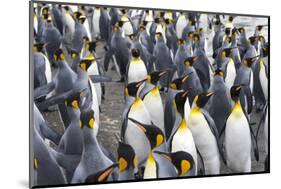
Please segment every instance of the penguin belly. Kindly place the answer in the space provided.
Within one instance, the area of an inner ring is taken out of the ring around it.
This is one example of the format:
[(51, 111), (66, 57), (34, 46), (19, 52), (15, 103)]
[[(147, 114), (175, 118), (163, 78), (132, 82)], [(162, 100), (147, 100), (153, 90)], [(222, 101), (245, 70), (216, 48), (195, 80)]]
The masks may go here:
[(88, 21), (88, 19), (86, 19), (83, 25), (84, 25), (87, 35), (90, 41), (92, 40), (92, 38), (90, 30), (90, 25)]
[(233, 111), (229, 117), (226, 123), (225, 134), (225, 144), (226, 158), (227, 164), (229, 168), (236, 172), (250, 172), (251, 170), (251, 136), (249, 127), (248, 122), (243, 112), (242, 108)]
[(220, 172), (220, 161), (219, 152), (217, 144), (215, 137), (210, 129), (208, 124), (203, 114), (200, 112), (192, 113), (192, 111), (189, 120), (189, 126), (193, 136), (195, 144), (200, 153), (202, 157), (204, 162), (205, 172), (206, 175), (215, 174), (219, 174)]
[(133, 27), (131, 23), (132, 22), (127, 21), (129, 22), (125, 22), (123, 25), (123, 27), (122, 27), (125, 33), (125, 35), (129, 35), (134, 34)]
[(230, 59), (227, 65), (226, 72), (225, 82), (226, 86), (230, 89), (233, 85), (234, 81), (236, 77), (236, 70), (235, 65), (232, 59)]
[(146, 162), (146, 165), (144, 173), (144, 179), (153, 179), (157, 178), (157, 167), (156, 162), (153, 156), (151, 155), (153, 154), (150, 154)]
[(47, 82), (48, 83), (52, 81), (52, 74), (49, 60), (48, 59), (45, 55), (43, 55), (45, 60), (45, 74)]
[(147, 72), (146, 67), (143, 61), (142, 60), (139, 60), (135, 61), (131, 61), (129, 66), (128, 75), (128, 83), (136, 82), (141, 81), (147, 78)]
[(100, 25), (99, 27), (100, 19), (100, 10), (97, 10), (97, 8), (94, 12), (92, 22), (93, 22), (93, 26), (94, 36), (99, 36), (100, 34)]
[(69, 13), (65, 13), (64, 16), (65, 22), (68, 29), (70, 30), (71, 36), (72, 38), (73, 33), (74, 35), (75, 27), (75, 22), (72, 17)]
[[(129, 120), (128, 121), (127, 128), (125, 134), (125, 142), (131, 145), (133, 148), (136, 154), (138, 160), (138, 164), (141, 166), (146, 160), (148, 156), (150, 149), (150, 144), (146, 136), (142, 130), (139, 127)], [(141, 99), (138, 98), (133, 104), (128, 115), (129, 118), (132, 118), (142, 123), (147, 124), (151, 124), (151, 120), (150, 115), (144, 104)]]
[(158, 87), (156, 86), (144, 97), (143, 101), (145, 105), (145, 106), (150, 114), (152, 121), (155, 125), (161, 129), (163, 133), (165, 132), (164, 125), (164, 112), (162, 100), (160, 95)]
[(187, 99), (184, 106), (184, 117), (186, 121), (187, 123), (190, 115), (190, 104), (188, 99)]
[(182, 38), (182, 34), (183, 30), (187, 24), (187, 23), (186, 19), (184, 15), (180, 15), (177, 22), (176, 27), (176, 32), (178, 39), (181, 39)]
[(99, 127), (99, 106), (98, 99), (97, 95), (96, 90), (91, 80), (89, 80), (90, 85), (91, 89), (92, 97), (92, 105), (91, 107), (94, 112), (95, 123), (94, 132), (95, 136), (97, 135)]
[[(100, 75), (98, 68), (97, 62), (94, 63), (88, 68), (87, 73), (90, 75)], [(93, 83), (94, 87), (95, 87), (98, 99), (99, 106), (100, 104), (101, 106), (102, 92), (101, 83)]]
[(266, 100), (268, 99), (268, 80), (266, 76), (266, 72), (265, 67), (263, 63), (260, 64), (260, 68), (259, 77), (263, 93)]
[(184, 151), (189, 153), (193, 157), (195, 164), (195, 175), (197, 175), (197, 153), (196, 148), (192, 134), (190, 130), (188, 129), (183, 130), (185, 131), (177, 131), (174, 136), (172, 141), (171, 152)]

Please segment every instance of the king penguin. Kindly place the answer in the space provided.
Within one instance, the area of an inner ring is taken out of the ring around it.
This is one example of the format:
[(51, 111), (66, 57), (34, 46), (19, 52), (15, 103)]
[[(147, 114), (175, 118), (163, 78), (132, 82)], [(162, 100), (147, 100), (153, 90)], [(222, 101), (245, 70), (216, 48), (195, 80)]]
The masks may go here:
[(205, 170), (205, 175), (216, 174), (220, 174), (220, 154), (221, 146), (219, 142), (219, 135), (213, 120), (207, 111), (203, 109), (209, 99), (214, 93), (212, 92), (205, 92), (196, 96), (193, 102), (188, 123), (194, 139), (195, 143), (200, 155), (203, 159)]
[[(234, 172), (251, 172), (251, 151), (252, 145), (251, 139), (252, 133), (247, 116), (244, 111), (239, 99), (241, 89), (241, 85), (234, 85), (230, 91), (232, 100), (235, 101), (231, 112), (226, 121), (224, 132), (225, 132), (224, 146), (225, 148), (227, 166)], [(256, 146), (254, 146), (255, 153), (258, 153)], [(256, 144), (256, 141), (253, 142)]]

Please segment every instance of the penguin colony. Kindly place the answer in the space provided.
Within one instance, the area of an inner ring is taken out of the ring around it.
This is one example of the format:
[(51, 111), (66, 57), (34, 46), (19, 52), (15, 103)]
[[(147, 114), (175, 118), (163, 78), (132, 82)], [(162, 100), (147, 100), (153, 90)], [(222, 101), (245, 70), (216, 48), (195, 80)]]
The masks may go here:
[[(190, 176), (213, 175), (221, 174), (221, 165), (225, 165), (234, 173), (252, 172), (252, 159), (259, 161), (259, 147), (257, 141), (259, 131), (264, 134), (266, 151), (268, 143), (268, 62), (269, 47), (263, 32), (267, 29), (267, 25), (256, 25), (254, 33), (247, 33), (245, 28), (236, 26), (234, 16), (199, 14), (201, 13), (160, 11), (142, 9), (110, 8), (87, 6), (75, 6), (56, 4), (44, 4), (36, 3), (34, 7), (34, 16), (33, 25), (34, 31), (33, 50), (34, 72), (34, 115), (32, 134), (33, 139), (32, 169), (34, 186), (132, 180)], [(123, 83), (124, 105), (119, 135), (114, 140), (118, 141), (117, 155), (111, 154), (96, 137), (99, 132), (101, 104), (105, 101), (105, 87), (110, 82)], [(62, 135), (48, 125), (43, 116), (44, 112), (53, 111), (54, 107), (58, 110), (65, 130)], [(109, 70), (114, 70), (120, 77), (120, 81), (114, 81), (106, 75)], [(254, 110), (261, 112), (257, 123), (251, 122)], [(207, 22), (207, 27), (202, 26), (203, 17)], [(105, 53), (101, 55), (96, 49), (103, 49)], [(268, 167), (267, 159), (264, 167)]]

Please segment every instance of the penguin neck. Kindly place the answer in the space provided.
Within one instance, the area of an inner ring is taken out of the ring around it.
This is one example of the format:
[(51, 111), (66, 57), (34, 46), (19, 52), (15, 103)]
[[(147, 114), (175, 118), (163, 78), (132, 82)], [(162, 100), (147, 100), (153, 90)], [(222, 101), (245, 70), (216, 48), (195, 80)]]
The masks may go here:
[(83, 140), (84, 148), (87, 148), (88, 146), (92, 148), (96, 148), (98, 147), (98, 143), (93, 131), (93, 129), (86, 126), (85, 125), (83, 129), (82, 127), (83, 137), (84, 135)]
[(187, 128), (188, 130), (188, 126), (186, 121), (184, 117), (182, 117), (182, 119), (178, 129), (179, 132), (182, 132), (186, 131)]
[(132, 57), (132, 58), (131, 62), (136, 63), (140, 63), (141, 61), (140, 57)]
[(77, 79), (82, 79), (87, 77), (87, 71), (83, 71), (79, 66), (77, 69)]
[(72, 122), (73, 121), (78, 121), (80, 116), (80, 112), (79, 108), (67, 107), (67, 111), (68, 115)]

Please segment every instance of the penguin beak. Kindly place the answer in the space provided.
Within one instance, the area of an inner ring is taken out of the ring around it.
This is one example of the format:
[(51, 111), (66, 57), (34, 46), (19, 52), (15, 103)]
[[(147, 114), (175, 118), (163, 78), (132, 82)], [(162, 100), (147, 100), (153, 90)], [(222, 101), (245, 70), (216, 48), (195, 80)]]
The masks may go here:
[(145, 79), (143, 80), (138, 83), (137, 83), (136, 87), (138, 88), (148, 79)]
[(146, 132), (146, 128), (144, 127), (142, 123), (139, 122), (132, 118), (127, 118), (134, 123), (145, 133)]
[(205, 95), (208, 97), (212, 97), (210, 96), (214, 95), (215, 92), (209, 92)]
[(119, 165), (120, 164), (116, 163), (112, 165), (105, 170), (98, 178), (98, 182), (102, 182), (105, 181), (106, 178), (112, 173), (113, 169)]
[(161, 77), (167, 73), (167, 71), (163, 71), (159, 73), (159, 79)]
[(189, 91), (185, 91), (181, 96), (183, 98), (187, 96), (188, 92)]
[(157, 151), (154, 151), (154, 153), (161, 155), (161, 156), (170, 161), (172, 161), (171, 155), (169, 153)]

